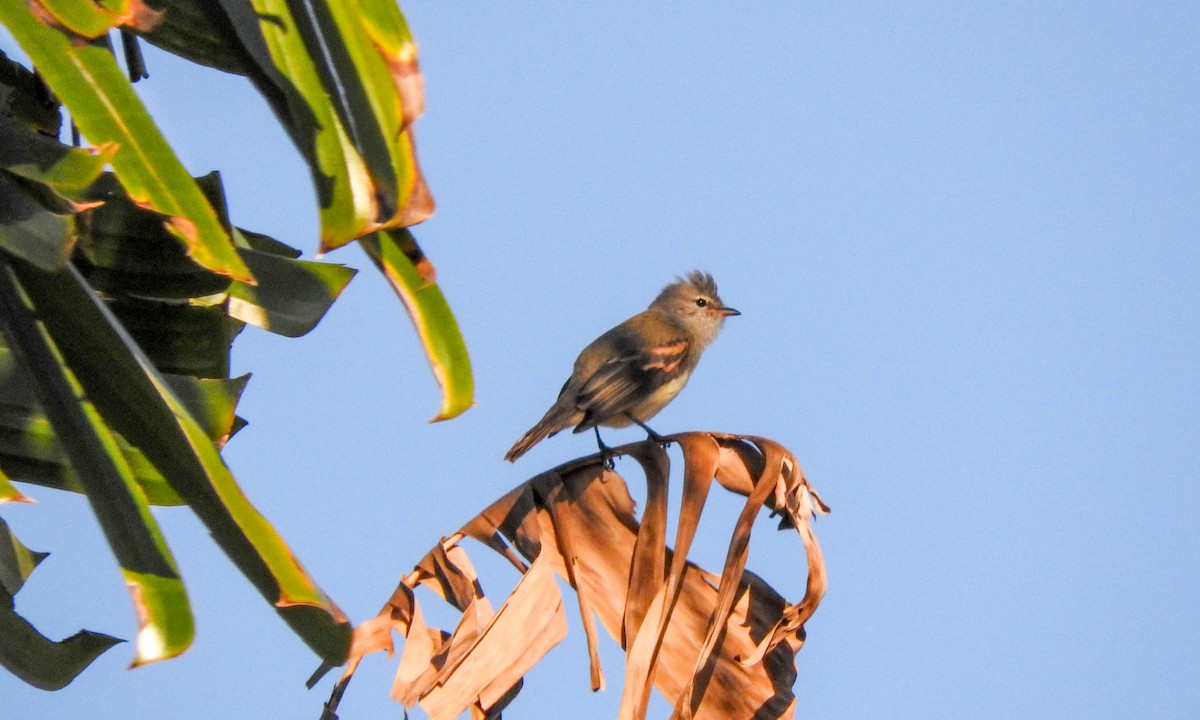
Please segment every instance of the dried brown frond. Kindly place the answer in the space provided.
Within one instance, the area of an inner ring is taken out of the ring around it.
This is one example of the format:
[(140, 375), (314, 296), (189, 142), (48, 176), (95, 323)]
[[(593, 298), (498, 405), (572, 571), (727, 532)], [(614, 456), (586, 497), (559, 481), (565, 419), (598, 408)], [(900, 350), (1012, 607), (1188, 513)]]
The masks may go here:
[[(554, 573), (575, 588), (590, 655), (592, 689), (605, 685), (597, 648), (596, 620), (627, 651), (620, 718), (644, 719), (652, 683), (671, 701), (679, 718), (791, 718), (794, 708), (795, 654), (804, 642), (804, 624), (816, 609), (826, 588), (825, 567), (810, 522), (813, 514), (828, 512), (789, 451), (767, 439), (710, 433), (684, 433), (667, 438), (680, 445), (685, 459), (680, 514), (673, 550), (667, 546), (667, 487), (670, 465), (667, 453), (652, 441), (618, 447), (615, 453), (635, 458), (646, 474), (647, 505), (639, 521), (625, 481), (595, 456), (578, 459), (537, 476), (507, 493), (431, 550), (401, 582), (378, 616), (357, 627), (350, 662), (327, 707), (332, 710), (363, 655), (381, 650), (393, 653), (392, 632), (405, 639), (391, 695), (408, 708), (418, 703), (435, 720), (453, 718), (470, 708), (473, 717), (493, 717), (514, 697), (526, 672), (566, 634), (565, 613)], [(796, 527), (806, 551), (808, 577), (804, 598), (792, 605), (756, 575), (745, 570), (753, 519), (764, 506), (783, 516), (782, 527)], [(719, 576), (685, 560), (713, 481), (747, 499), (733, 530), (724, 566)], [(524, 575), (498, 610), (491, 608), (461, 541), (469, 536), (508, 558)], [(451, 633), (427, 626), (412, 590), (423, 584), (463, 614)]]

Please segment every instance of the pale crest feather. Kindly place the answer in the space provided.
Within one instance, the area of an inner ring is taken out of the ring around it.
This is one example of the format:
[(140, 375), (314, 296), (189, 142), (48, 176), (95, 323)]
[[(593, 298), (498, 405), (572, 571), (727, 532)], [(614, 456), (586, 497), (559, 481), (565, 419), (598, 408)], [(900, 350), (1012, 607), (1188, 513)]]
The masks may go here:
[(679, 278), (674, 282), (666, 286), (655, 299), (655, 303), (661, 303), (678, 296), (689, 296), (698, 293), (714, 299), (718, 297), (718, 290), (714, 279), (711, 274), (697, 270), (694, 270)]

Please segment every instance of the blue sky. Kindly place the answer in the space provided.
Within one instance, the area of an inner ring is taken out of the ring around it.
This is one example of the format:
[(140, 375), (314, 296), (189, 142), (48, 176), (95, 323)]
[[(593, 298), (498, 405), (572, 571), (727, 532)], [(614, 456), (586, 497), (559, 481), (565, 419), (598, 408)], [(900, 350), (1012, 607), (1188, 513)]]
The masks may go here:
[[(363, 269), (317, 330), (296, 341), (247, 330), (234, 346), (235, 369), (255, 373), (239, 411), (252, 422), (225, 453), (240, 482), (330, 594), (358, 621), (372, 615), (427, 547), (517, 482), (594, 447), (589, 436), (556, 436), (510, 466), (500, 456), (552, 401), (577, 352), (598, 333), (643, 308), (665, 282), (694, 267), (714, 273), (726, 301), (744, 313), (729, 321), (684, 393), (653, 422), (659, 432), (707, 429), (768, 435), (792, 449), (834, 512), (817, 523), (831, 582), (799, 657), (798, 716), (818, 718), (1192, 718), (1200, 714), (1200, 579), (1200, 321), (1200, 9), (1193, 3), (951, 3), (787, 4), (449, 6), (413, 1), (403, 5), (420, 46), (428, 100), (416, 139), (439, 213), (416, 230), (465, 331), (476, 369), (479, 405), (458, 420), (430, 426), (438, 395), (402, 308), (355, 248), (328, 257)], [(19, 717), (317, 717), (329, 686), (302, 688), (316, 661), (218, 551), (186, 509), (159, 512), (199, 615), (196, 647), (177, 660), (127, 672), (131, 649), (118, 645), (61, 693), (42, 693), (0, 674), (0, 691)], [(148, 50), (151, 79), (138, 87), (190, 171), (222, 170), (235, 222), (314, 252), (317, 223), (307, 171), (248, 83)], [(94, 521), (80, 498), (29, 487), (39, 504), (2, 513), (28, 546), (53, 552), (18, 597), (18, 609), (54, 638), (83, 627), (131, 638), (135, 617)], [(527, 681), (510, 717), (614, 717), (621, 655), (610, 642), (603, 657), (611, 688), (591, 696), (581, 629), (575, 617), (568, 638)], [(799, 541), (764, 522), (756, 528), (749, 565), (791, 598), (804, 591)], [(394, 662), (367, 660), (341, 706), (344, 719), (402, 716), (387, 694)], [(692, 555), (712, 567), (724, 554), (729, 503)]]

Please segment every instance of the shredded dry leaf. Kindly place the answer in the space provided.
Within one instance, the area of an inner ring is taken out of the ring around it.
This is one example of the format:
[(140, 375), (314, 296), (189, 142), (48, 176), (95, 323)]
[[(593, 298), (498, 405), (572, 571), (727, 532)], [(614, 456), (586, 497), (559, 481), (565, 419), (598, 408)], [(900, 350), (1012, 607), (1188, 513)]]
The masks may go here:
[[(669, 456), (652, 441), (617, 448), (616, 453), (636, 458), (647, 478), (647, 505), (640, 521), (624, 480), (591, 455), (537, 476), (507, 493), (426, 554), (400, 584), (377, 617), (356, 628), (350, 662), (327, 707), (331, 713), (363, 655), (378, 651), (393, 652), (392, 632), (404, 640), (391, 695), (408, 708), (418, 703), (433, 720), (454, 719), (468, 710), (474, 718), (495, 717), (519, 692), (523, 676), (566, 634), (566, 619), (555, 573), (575, 588), (590, 656), (592, 689), (605, 686), (597, 646), (596, 620), (627, 651), (620, 718), (644, 719), (652, 685), (671, 701), (678, 718), (792, 718), (794, 708), (795, 655), (805, 640), (804, 624), (815, 611), (826, 589), (825, 567), (811, 524), (812, 515), (829, 512), (788, 450), (764, 438), (708, 433), (685, 433), (668, 438), (682, 448), (684, 463), (683, 489), (674, 551), (666, 544)], [(745, 567), (753, 521), (763, 506), (782, 516), (781, 528), (795, 527), (806, 550), (808, 576), (804, 598), (792, 605)], [(732, 532), (722, 574), (709, 573), (686, 560), (713, 480), (747, 500)], [(461, 541), (469, 536), (508, 559), (524, 576), (498, 610), (493, 610)], [(463, 614), (451, 633), (427, 626), (412, 590), (422, 584)]]

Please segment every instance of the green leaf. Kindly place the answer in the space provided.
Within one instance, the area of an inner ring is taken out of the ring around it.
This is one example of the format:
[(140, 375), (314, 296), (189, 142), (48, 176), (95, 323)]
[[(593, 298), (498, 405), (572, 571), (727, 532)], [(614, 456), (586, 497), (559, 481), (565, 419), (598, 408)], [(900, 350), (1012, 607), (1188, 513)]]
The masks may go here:
[(163, 373), (163, 379), (207, 436), (220, 447), (232, 435), (238, 425), (235, 408), (250, 378), (249, 373), (235, 378), (204, 378), (167, 374)]
[(249, 249), (243, 249), (239, 252), (258, 280), (255, 286), (235, 282), (230, 286), (228, 309), (230, 315), (242, 321), (287, 337), (296, 337), (306, 334), (317, 324), (357, 271), (341, 265), (292, 259)]
[(98, 148), (82, 148), (65, 145), (4, 116), (0, 116), (0, 167), (15, 175), (46, 185), (63, 197), (76, 201), (84, 200), (84, 191), (96, 181), (117, 149), (111, 145)]
[(96, 151), (69, 147), (30, 129), (8, 117), (0, 116), (0, 247), (46, 270), (58, 269), (65, 262), (75, 242), (75, 225), (71, 212), (87, 207), (82, 191), (100, 175), (104, 165), (111, 157), (113, 148)]
[(416, 223), (432, 214), (434, 204), (417, 165), (411, 135), (404, 129), (402, 103), (386, 63), (371, 43), (355, 5), (323, 0), (251, 0), (252, 9), (231, 1), (222, 3), (256, 71), (248, 73), (287, 129), (311, 169), (322, 220), (321, 251), (339, 247), (373, 230)]
[(188, 249), (188, 253), (198, 262), (213, 271), (248, 283), (254, 280), (236, 253), (231, 240), (215, 213), (155, 125), (110, 52), (100, 44), (75, 45), (66, 35), (41, 23), (25, 3), (0, 2), (0, 18), (28, 54), (50, 88), (67, 107), (79, 129), (95, 144), (114, 143), (117, 148), (110, 163), (133, 200), (168, 216), (168, 228)]
[(241, 328), (240, 322), (229, 318), (221, 306), (188, 305), (112, 297), (108, 301), (108, 307), (117, 317), (145, 354), (161, 372), (208, 378), (224, 378), (229, 376), (229, 358), (232, 341)]
[[(84, 492), (57, 437), (31, 390), (31, 379), (13, 362), (10, 350), (0, 345), (0, 467), (8, 469), (10, 474), (24, 481), (73, 492)], [(212, 379), (164, 374), (163, 378), (210, 439), (219, 446), (240, 428), (241, 422), (235, 413), (236, 405), (249, 379), (249, 374), (233, 379)], [(118, 443), (151, 505), (180, 505), (185, 503), (142, 452), (117, 433)], [(10, 490), (17, 495), (7, 496), (4, 483), (0, 481), (0, 501), (29, 501), (15, 489)]]
[(52, 642), (42, 635), (28, 622), (14, 611), (11, 597), (0, 591), (0, 665), (29, 684), (44, 690), (57, 690), (66, 686), (98, 656), (122, 640), (106, 635), (84, 630), (60, 642)]
[(234, 74), (245, 75), (253, 65), (245, 50), (236, 38), (236, 33), (219, 2), (212, 0), (168, 0), (161, 0), (152, 3), (167, 11), (162, 14), (161, 21), (150, 27), (135, 29), (138, 35), (157, 47), (196, 63)]
[(269, 102), (309, 165), (317, 195), (321, 221), (321, 246), (338, 246), (367, 232), (376, 220), (377, 210), (371, 179), (362, 158), (351, 142), (318, 76), (314, 62), (297, 30), (287, 3), (283, 0), (253, 0), (248, 5), (224, 1), (223, 6), (228, 13), (241, 41), (254, 61), (257, 72), (250, 75), (256, 86)]
[(136, 652), (132, 668), (178, 656), (190, 646), (195, 632), (191, 610), (183, 583), (178, 577), (165, 577), (156, 573), (138, 572), (122, 567), (122, 574), (133, 595), (140, 624), (136, 645)]
[[(195, 264), (168, 235), (159, 216), (132, 203), (112, 176), (103, 176), (89, 192), (88, 197), (104, 204), (90, 211), (77, 263), (88, 282), (114, 299), (110, 303), (160, 369), (215, 377), (213, 368), (226, 368), (228, 344), (234, 329), (219, 318), (218, 312), (286, 336), (301, 336), (315, 326), (356, 271), (340, 265), (292, 260), (298, 251), (263, 235), (234, 228), (239, 255), (252, 271), (259, 284), (234, 283)], [(217, 173), (197, 179), (221, 220), (225, 221), (225, 200)], [(229, 289), (229, 301), (225, 309), (216, 308), (216, 300), (192, 304), (192, 310), (176, 303), (148, 304), (137, 298), (185, 299), (211, 296)], [(197, 324), (174, 325), (168, 341), (155, 341), (145, 335), (170, 330), (163, 325), (164, 314)], [(187, 357), (198, 353), (204, 360), (199, 368)]]
[(53, 18), (59, 24), (67, 28), (76, 34), (86, 38), (98, 38), (123, 22), (123, 16), (127, 13), (129, 0), (106, 0), (102, 3), (91, 0), (40, 0), (41, 5)]
[[(56, 489), (87, 494), (59, 441), (44, 416), (38, 416), (22, 427), (12, 421), (21, 417), (10, 408), (0, 408), (0, 463), (14, 477), (22, 481)], [(146, 498), (148, 504), (158, 506), (176, 506), (186, 504), (138, 449), (129, 444), (123, 437), (116, 435), (117, 442)], [(25, 496), (5, 498), (5, 493), (0, 492), (0, 500), (30, 502)]]
[(287, 0), (287, 4), (321, 83), (352, 143), (365, 162), (378, 205), (377, 222), (384, 223), (397, 213), (401, 189), (407, 185), (413, 168), (398, 145), (402, 122), (401, 105), (386, 65), (372, 45), (363, 25), (358, 7), (347, 3), (318, 0)]
[(245, 242), (240, 242), (238, 246), (251, 248), (257, 251), (294, 259), (299, 258), (303, 252), (266, 235), (235, 227), (234, 238), (239, 238)]
[[(418, 165), (410, 125), (419, 113), (423, 101), (420, 76), (416, 68), (416, 51), (398, 6), (389, 12), (378, 2), (368, 3), (366, 7), (328, 0), (292, 0), (293, 9), (302, 6), (308, 11), (296, 16), (311, 18), (312, 24), (298, 23), (314, 58), (320, 48), (324, 61), (317, 64), (339, 114), (359, 152), (365, 159), (379, 199), (379, 230), (394, 229), (420, 223), (434, 212), (434, 204)], [(375, 132), (386, 147), (386, 153), (379, 147)], [(337, 247), (322, 245), (322, 251)]]
[(35, 502), (15, 487), (4, 472), (0, 469), (0, 504), (12, 502), (21, 503), (31, 503)]
[[(20, 480), (48, 487), (80, 493), (85, 492), (59, 440), (31, 390), (32, 381), (12, 359), (11, 351), (0, 345), (0, 466)], [(164, 378), (214, 443), (221, 444), (240, 427), (234, 409), (249, 376), (232, 379), (208, 379), (164, 374)], [(169, 506), (185, 504), (149, 460), (118, 433), (116, 439), (150, 505)], [(0, 501), (29, 501), (12, 487), (17, 496), (8, 497), (0, 482)]]
[(62, 273), (43, 273), (29, 266), (21, 267), (21, 283), (89, 397), (112, 427), (143, 452), (203, 521), (219, 545), (300, 637), (324, 660), (343, 663), (349, 646), (350, 626), (344, 615), (314, 583), (272, 526), (251, 505), (220, 458), (216, 447), (171, 391), (151, 363), (69, 264)]
[(230, 284), (229, 278), (212, 272), (196, 263), (166, 228), (164, 216), (139, 206), (130, 199), (114, 176), (105, 174), (88, 190), (87, 199), (104, 203), (86, 213), (88, 218), (79, 246), (79, 268), (91, 284), (106, 293), (168, 299), (183, 299), (201, 297), (223, 292)]
[(439, 288), (432, 278), (432, 268), (424, 258), (409, 231), (399, 230), (373, 234), (360, 240), (361, 245), (401, 298), (419, 335), (430, 365), (442, 390), (442, 406), (434, 421), (451, 419), (473, 406), (473, 379), (469, 356), (455, 318)]
[(0, 589), (11, 596), (16, 594), (39, 563), (48, 556), (48, 553), (33, 551), (26, 547), (15, 535), (4, 520), (0, 517)]
[[(147, 501), (113, 435), (66, 366), (55, 345), (63, 338), (48, 339), (36, 321), (39, 311), (44, 318), (47, 313), (26, 306), (21, 290), (10, 268), (27, 277), (44, 274), (30, 266), (11, 265), (0, 256), (0, 316), (8, 346), (24, 367), (37, 369), (29, 373), (36, 396), (62, 443), (124, 576), (137, 610), (139, 625), (134, 664), (141, 664), (176, 656), (190, 645), (194, 634), (193, 621), (181, 579), (155, 520), (149, 512)], [(53, 323), (46, 323), (51, 336), (55, 336)]]
[(359, 5), (361, 18), (365, 29), (385, 59), (392, 58), (407, 62), (415, 62), (416, 46), (409, 27), (398, 4), (392, 0), (360, 0)]
[(361, 0), (359, 6), (360, 16), (366, 30), (389, 69), (402, 102), (403, 128), (407, 129), (423, 110), (424, 98), (423, 79), (418, 67), (416, 46), (407, 23), (397, 3), (392, 0)]
[(50, 212), (24, 190), (13, 183), (4, 173), (0, 171), (0, 247), (16, 256), (47, 270), (52, 270), (62, 266), (68, 256), (74, 240), (74, 222), (70, 216)]
[(38, 132), (50, 136), (58, 136), (62, 126), (62, 119), (58, 102), (48, 93), (43, 82), (32, 72), (0, 51), (0, 107), (4, 107), (7, 115)]
[(15, 365), (7, 348), (0, 352), (0, 466), (11, 477), (49, 487), (83, 493), (83, 489), (76, 478), (58, 440), (32, 392), (32, 383), (27, 374)]

